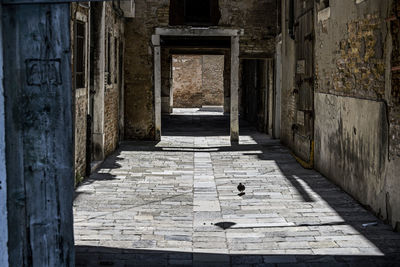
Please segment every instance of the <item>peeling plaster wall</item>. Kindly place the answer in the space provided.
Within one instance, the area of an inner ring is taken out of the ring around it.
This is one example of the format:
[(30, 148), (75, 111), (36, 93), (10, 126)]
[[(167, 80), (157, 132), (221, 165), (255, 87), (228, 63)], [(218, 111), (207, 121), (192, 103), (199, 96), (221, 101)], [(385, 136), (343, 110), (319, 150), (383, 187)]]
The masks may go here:
[[(167, 27), (169, 22), (169, 1), (165, 0), (157, 1), (149, 1), (140, 0), (135, 1), (136, 7), (136, 18), (126, 20), (126, 50), (125, 73), (125, 139), (155, 139), (154, 123), (153, 68), (153, 49), (151, 45), (151, 36), (154, 32), (154, 27)], [(246, 0), (236, 1), (220, 0), (219, 4), (221, 12), (221, 19), (218, 26), (229, 28), (244, 28), (244, 34), (240, 39), (240, 52), (242, 56), (247, 55), (257, 55), (265, 57), (273, 55), (275, 48), (276, 18), (276, 1), (266, 0)]]
[[(315, 3), (315, 37), (314, 66), (315, 70), (314, 91), (315, 120), (314, 137), (315, 144), (314, 167), (349, 193), (359, 201), (395, 227), (400, 228), (400, 166), (400, 139), (399, 132), (400, 126), (398, 82), (400, 73), (390, 72), (393, 64), (400, 65), (400, 39), (398, 31), (394, 29), (393, 24), (386, 22), (386, 18), (395, 14), (390, 1), (371, 0), (363, 1), (350, 0), (348, 1), (330, 1), (330, 8), (319, 10), (320, 6)], [(294, 150), (292, 126), (295, 122), (296, 100), (294, 92), (295, 84), (296, 55), (294, 42), (288, 34), (289, 0), (282, 1), (282, 67), (283, 71), (282, 88), (282, 118), (281, 141)]]
[(394, 164), (399, 162), (398, 156), (389, 161), (389, 131), (393, 123), (388, 121), (391, 116), (389, 92), (391, 87), (390, 74), (390, 50), (387, 45), (391, 41), (388, 26), (385, 20), (390, 14), (390, 6), (387, 1), (373, 0), (358, 3), (354, 1), (330, 1), (330, 16), (316, 21), (315, 66), (316, 71), (315, 106), (315, 168), (339, 185), (364, 205), (368, 206), (383, 219), (387, 219), (394, 227), (400, 220), (400, 193), (399, 168)]

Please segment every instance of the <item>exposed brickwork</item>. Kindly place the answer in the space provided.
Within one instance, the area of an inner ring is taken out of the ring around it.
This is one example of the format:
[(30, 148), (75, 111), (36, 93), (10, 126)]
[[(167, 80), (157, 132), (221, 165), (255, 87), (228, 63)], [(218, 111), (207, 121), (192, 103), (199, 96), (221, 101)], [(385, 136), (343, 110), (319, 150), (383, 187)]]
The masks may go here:
[(200, 108), (204, 105), (217, 105), (222, 106), (224, 102), (223, 74), (224, 62), (223, 56), (174, 56), (173, 61), (173, 77), (174, 107), (179, 108), (187, 108), (196, 107)]
[(276, 14), (276, 1), (264, 0), (238, 0), (234, 1), (228, 0), (220, 0), (219, 2), (221, 13), (221, 18), (219, 26), (226, 27), (235, 27), (244, 29), (244, 34), (240, 39), (240, 48), (241, 54), (248, 53), (250, 54), (255, 53), (269, 53), (272, 55), (275, 49), (275, 45), (276, 23), (277, 19)]
[[(317, 22), (315, 52), (316, 85), (314, 98), (315, 108), (315, 167), (339, 185), (356, 199), (394, 226), (399, 219), (398, 209), (400, 202), (398, 195), (399, 182), (394, 161), (400, 138), (398, 134), (400, 129), (396, 109), (396, 88), (390, 91), (389, 66), (389, 37), (387, 20), (390, 1), (371, 0), (358, 4), (354, 1), (344, 2), (330, 1), (330, 15)], [(396, 87), (396, 75), (391, 85)], [(392, 25), (392, 36), (396, 34)], [(394, 40), (394, 52), (396, 49), (396, 40)], [(391, 160), (388, 160), (388, 148)]]
[(333, 73), (328, 72), (321, 69), (318, 73), (319, 78), (323, 80), (324, 84), (318, 88), (318, 92), (332, 93), (347, 96), (352, 96), (371, 99), (383, 99), (385, 91), (385, 75), (382, 30), (382, 21), (378, 14), (367, 14), (365, 18), (347, 22), (347, 30), (343, 36), (346, 36), (337, 44), (334, 62), (336, 67)]
[(203, 74), (202, 78), (203, 90), (203, 97), (205, 105), (218, 105), (222, 106), (224, 103), (224, 56), (211, 56), (205, 55), (207, 56), (203, 56)]
[(115, 85), (106, 90), (105, 95), (104, 125), (105, 139), (105, 155), (108, 155), (113, 152), (116, 148), (118, 143), (119, 137), (118, 121), (119, 109), (119, 92)]
[[(168, 26), (169, 20), (169, 1), (165, 0), (157, 1), (151, 1), (139, 0), (134, 2), (136, 3), (136, 13), (137, 17), (134, 19), (126, 20), (126, 51), (125, 74), (125, 139), (154, 139), (155, 134), (154, 130), (153, 91), (153, 58), (151, 42), (151, 36), (154, 32), (154, 27), (163, 27)], [(242, 55), (255, 54), (272, 56), (274, 52), (276, 25), (276, 1), (264, 0), (238, 0), (236, 1), (220, 0), (219, 4), (221, 12), (221, 19), (218, 26), (230, 28), (240, 28), (244, 29), (244, 36), (241, 37), (240, 44), (240, 51)]]
[(201, 107), (203, 104), (202, 81), (202, 56), (175, 56), (173, 59), (173, 106), (176, 108), (182, 108)]

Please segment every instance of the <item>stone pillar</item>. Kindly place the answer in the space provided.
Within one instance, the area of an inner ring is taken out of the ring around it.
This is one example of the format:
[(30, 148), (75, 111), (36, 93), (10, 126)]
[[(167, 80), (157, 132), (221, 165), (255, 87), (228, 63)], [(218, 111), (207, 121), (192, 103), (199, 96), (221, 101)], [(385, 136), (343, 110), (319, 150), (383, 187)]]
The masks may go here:
[(275, 107), (274, 128), (273, 137), (278, 139), (280, 138), (281, 124), (281, 96), (282, 74), (282, 47), (281, 34), (277, 39), (276, 47), (275, 64)]
[(230, 121), (230, 137), (232, 143), (239, 143), (239, 119), (238, 104), (239, 97), (238, 99), (239, 83), (239, 36), (232, 36), (231, 39), (231, 85), (230, 83), (231, 89), (231, 93), (230, 100), (231, 104)]
[(93, 146), (94, 160), (99, 161), (104, 160), (105, 156), (104, 145), (105, 147), (104, 119), (104, 105), (105, 85), (106, 81), (105, 72), (105, 57), (107, 56), (105, 52), (106, 31), (105, 24), (105, 7), (103, 2), (101, 5), (102, 10), (100, 17), (95, 17), (98, 21), (99, 28), (94, 30), (96, 31), (94, 40), (95, 44), (94, 59), (95, 57), (94, 68), (94, 88), (96, 93), (94, 94), (93, 99)]
[(70, 35), (70, 4), (44, 1), (40, 3), (8, 5), (4, 3), (2, 12), (4, 61), (4, 87), (6, 119), (6, 153), (8, 225), (8, 236), (13, 237), (8, 240), (9, 266), (74, 266), (74, 246), (72, 205), (74, 191), (73, 144), (72, 89)]
[(152, 40), (154, 48), (154, 94), (155, 116), (155, 139), (158, 141), (162, 140), (161, 139), (161, 55), (160, 40), (160, 36), (158, 35), (153, 35)]

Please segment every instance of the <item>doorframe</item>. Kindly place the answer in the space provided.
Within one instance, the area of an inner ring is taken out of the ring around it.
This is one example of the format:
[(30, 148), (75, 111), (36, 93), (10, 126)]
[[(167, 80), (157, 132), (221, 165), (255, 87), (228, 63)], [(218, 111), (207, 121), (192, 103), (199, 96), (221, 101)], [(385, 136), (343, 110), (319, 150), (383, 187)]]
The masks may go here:
[(245, 32), (241, 29), (230, 29), (216, 28), (212, 29), (204, 28), (156, 28), (155, 33), (152, 37), (152, 41), (154, 54), (154, 94), (155, 128), (155, 139), (160, 142), (161, 138), (161, 133), (162, 129), (161, 120), (161, 82), (162, 84), (161, 75), (161, 50), (162, 46), (160, 41), (162, 36), (189, 37), (230, 37), (231, 41), (231, 69), (230, 98), (230, 137), (231, 143), (239, 143), (239, 71), (240, 37)]

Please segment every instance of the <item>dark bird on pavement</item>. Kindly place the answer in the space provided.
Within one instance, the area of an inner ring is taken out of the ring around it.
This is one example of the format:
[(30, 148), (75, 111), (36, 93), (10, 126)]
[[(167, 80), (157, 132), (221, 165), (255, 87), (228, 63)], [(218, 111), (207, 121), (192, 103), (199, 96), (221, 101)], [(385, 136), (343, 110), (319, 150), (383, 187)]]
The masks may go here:
[(245, 186), (241, 183), (239, 183), (239, 185), (237, 187), (238, 191), (242, 192), (241, 193), (245, 190)]

